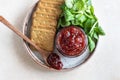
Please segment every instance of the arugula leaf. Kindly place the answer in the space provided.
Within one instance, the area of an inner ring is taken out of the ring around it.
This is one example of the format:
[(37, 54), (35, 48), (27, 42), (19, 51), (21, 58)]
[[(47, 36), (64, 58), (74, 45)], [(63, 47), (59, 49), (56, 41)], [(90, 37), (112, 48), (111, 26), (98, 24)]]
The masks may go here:
[(93, 8), (91, 0), (65, 0), (65, 3), (61, 6), (62, 12), (62, 13), (59, 19), (58, 24), (58, 29), (61, 28), (66, 27), (72, 25), (74, 25), (82, 28), (85, 32), (88, 38), (88, 42), (89, 50), (92, 52), (94, 50), (96, 43), (95, 45), (95, 41), (99, 39), (99, 35), (105, 35), (105, 33), (101, 27), (100, 26), (98, 22), (98, 20), (94, 13), (94, 6)]

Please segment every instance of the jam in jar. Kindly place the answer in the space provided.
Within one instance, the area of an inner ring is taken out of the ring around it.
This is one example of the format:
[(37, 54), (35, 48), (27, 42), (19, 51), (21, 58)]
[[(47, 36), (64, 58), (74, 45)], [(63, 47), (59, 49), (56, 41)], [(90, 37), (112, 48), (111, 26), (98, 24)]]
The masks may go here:
[(65, 56), (71, 57), (75, 57), (81, 55), (86, 50), (87, 44), (87, 38), (84, 31), (79, 27), (74, 26), (71, 26), (63, 28), (57, 33), (56, 42), (56, 46), (59, 52)]

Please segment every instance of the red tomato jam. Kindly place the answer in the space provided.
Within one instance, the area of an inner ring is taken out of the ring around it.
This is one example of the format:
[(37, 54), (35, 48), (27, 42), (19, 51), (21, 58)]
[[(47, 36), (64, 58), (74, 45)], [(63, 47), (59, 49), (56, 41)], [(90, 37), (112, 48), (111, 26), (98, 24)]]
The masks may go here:
[(61, 70), (63, 66), (63, 63), (62, 63), (60, 58), (59, 55), (55, 54), (57, 53), (52, 53), (48, 56), (47, 60), (48, 64), (53, 68), (59, 70)]
[(81, 28), (73, 26), (68, 26), (70, 27), (66, 27), (61, 30), (59, 31), (61, 32), (58, 32), (56, 40), (56, 46), (59, 52), (66, 56), (75, 57), (81, 55), (86, 49), (87, 43), (87, 39), (84, 32)]

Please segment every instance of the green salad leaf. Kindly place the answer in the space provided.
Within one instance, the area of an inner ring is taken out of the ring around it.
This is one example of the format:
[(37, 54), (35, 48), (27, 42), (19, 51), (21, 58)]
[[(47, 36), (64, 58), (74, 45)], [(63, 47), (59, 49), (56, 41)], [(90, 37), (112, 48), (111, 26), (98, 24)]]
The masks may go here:
[(74, 0), (65, 0), (65, 3), (68, 8), (72, 8), (73, 6)]
[(88, 38), (88, 42), (89, 50), (92, 52), (94, 50), (96, 42), (99, 38), (99, 35), (105, 35), (105, 33), (101, 27), (100, 26), (98, 22), (98, 20), (94, 13), (94, 7), (92, 5), (91, 0), (65, 0), (65, 2), (61, 7), (62, 11), (62, 15), (61, 13), (58, 24), (58, 29), (61, 28), (66, 27), (72, 25), (80, 27), (84, 30)]
[(92, 41), (92, 39), (89, 35), (88, 37), (89, 43), (89, 47), (90, 51), (93, 51), (95, 47), (95, 43), (93, 39)]

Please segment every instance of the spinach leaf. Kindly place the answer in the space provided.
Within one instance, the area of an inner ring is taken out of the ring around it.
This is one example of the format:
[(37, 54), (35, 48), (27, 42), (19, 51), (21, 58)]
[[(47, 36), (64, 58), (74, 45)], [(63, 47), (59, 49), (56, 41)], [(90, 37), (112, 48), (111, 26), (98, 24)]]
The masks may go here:
[(95, 47), (95, 43), (93, 39), (92, 41), (92, 39), (89, 35), (88, 38), (89, 42), (88, 40), (89, 46), (89, 48), (91, 52), (93, 51)]
[(95, 28), (95, 31), (100, 35), (105, 35), (105, 31), (104, 33), (103, 29), (99, 26)]

